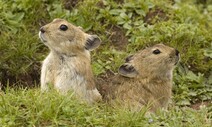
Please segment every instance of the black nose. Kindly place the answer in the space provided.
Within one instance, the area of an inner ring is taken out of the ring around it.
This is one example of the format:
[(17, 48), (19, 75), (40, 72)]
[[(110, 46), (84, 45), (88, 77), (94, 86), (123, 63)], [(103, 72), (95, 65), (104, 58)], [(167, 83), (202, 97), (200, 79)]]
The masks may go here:
[(179, 51), (175, 49), (175, 53), (177, 57), (179, 55)]
[(43, 27), (41, 27), (40, 30), (42, 33), (45, 33), (45, 31)]

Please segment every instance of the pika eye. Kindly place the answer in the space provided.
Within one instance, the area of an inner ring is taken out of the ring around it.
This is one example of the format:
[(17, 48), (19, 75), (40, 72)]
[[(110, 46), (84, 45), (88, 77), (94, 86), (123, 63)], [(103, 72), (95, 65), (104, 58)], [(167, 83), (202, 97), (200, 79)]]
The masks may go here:
[(153, 54), (160, 54), (162, 52), (158, 49), (157, 49), (153, 51)]
[(65, 31), (69, 28), (65, 25), (61, 25), (60, 28), (60, 30)]

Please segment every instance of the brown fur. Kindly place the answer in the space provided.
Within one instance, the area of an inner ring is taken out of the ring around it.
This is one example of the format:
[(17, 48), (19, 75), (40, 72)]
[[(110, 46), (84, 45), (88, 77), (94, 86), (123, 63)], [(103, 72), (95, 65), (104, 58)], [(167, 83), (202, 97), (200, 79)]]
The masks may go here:
[(90, 63), (91, 62), (90, 57), (90, 51), (98, 47), (101, 42), (97, 35), (90, 35), (82, 31), (82, 28), (73, 25), (65, 20), (61, 19), (56, 19), (50, 23), (40, 28), (39, 36), (46, 46), (48, 46), (50, 50), (49, 54), (44, 61), (42, 66), (41, 75), (41, 89), (44, 91), (48, 90), (49, 88), (48, 84), (53, 86), (56, 89), (62, 93), (66, 93), (71, 90), (75, 92), (77, 96), (89, 102), (101, 101), (101, 96), (96, 88), (92, 71)]
[[(160, 108), (164, 108), (166, 109), (171, 98), (172, 84), (172, 72), (175, 66), (179, 59), (179, 52), (171, 47), (166, 46), (162, 44), (157, 44), (152, 47), (144, 49), (138, 52), (134, 55), (127, 58), (125, 63), (119, 68), (119, 75), (117, 75), (113, 78), (111, 83), (102, 85), (99, 84), (100, 93), (103, 95), (104, 99), (111, 103), (117, 102), (123, 106), (131, 107), (130, 109), (136, 110), (148, 105), (153, 112)], [(156, 54), (152, 53), (157, 49), (162, 53)], [(109, 88), (106, 91), (105, 88)]]

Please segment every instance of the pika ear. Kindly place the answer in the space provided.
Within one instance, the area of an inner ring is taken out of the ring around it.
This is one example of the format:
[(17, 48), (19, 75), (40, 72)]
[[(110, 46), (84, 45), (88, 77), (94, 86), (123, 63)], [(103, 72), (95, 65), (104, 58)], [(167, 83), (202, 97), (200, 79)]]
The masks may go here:
[(86, 41), (85, 48), (86, 49), (90, 51), (91, 51), (97, 48), (98, 47), (100, 47), (98, 46), (102, 43), (101, 42), (100, 38), (96, 35), (89, 35)]
[(119, 74), (126, 77), (132, 78), (138, 75), (138, 73), (134, 67), (130, 64), (128, 63), (126, 63), (122, 65), (119, 67)]

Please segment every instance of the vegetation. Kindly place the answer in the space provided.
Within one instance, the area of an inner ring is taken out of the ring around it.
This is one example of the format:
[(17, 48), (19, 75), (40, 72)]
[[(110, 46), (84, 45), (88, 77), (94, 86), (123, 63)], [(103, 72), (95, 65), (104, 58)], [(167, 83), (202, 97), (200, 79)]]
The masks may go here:
[[(61, 1), (57, 0), (9, 0), (11, 1), (0, 0), (0, 34), (1, 38), (0, 43), (0, 85), (2, 85), (4, 92), (0, 93), (0, 125), (5, 126), (69, 126), (154, 126), (210, 126), (212, 117), (211, 111), (212, 89), (212, 4), (211, 0), (164, 0), (162, 1), (154, 0), (65, 0)], [(144, 117), (145, 109), (140, 112), (136, 113), (120, 108), (113, 108), (105, 104), (87, 105), (77, 101), (72, 96), (68, 97), (61, 96), (54, 92), (44, 94), (39, 92), (39, 82), (41, 62), (49, 52), (48, 48), (41, 43), (38, 37), (38, 32), (40, 27), (45, 24), (50, 22), (55, 18), (63, 18), (82, 28), (87, 32), (99, 35), (103, 42), (101, 46), (96, 51), (92, 52), (92, 63), (94, 74), (98, 77), (112, 73), (117, 73), (117, 69), (124, 60), (126, 56), (146, 47), (158, 43), (162, 43), (177, 48), (181, 54), (181, 61), (175, 71), (174, 76), (173, 102), (175, 102), (175, 106), (171, 107), (170, 112), (162, 111), (155, 115)], [(189, 108), (202, 102), (208, 105), (198, 110)]]
[(0, 101), (0, 125), (4, 127), (23, 126), (110, 126), (148, 126), (152, 127), (159, 126), (169, 126), (173, 127), (186, 126), (202, 126), (209, 127), (211, 123), (211, 114), (207, 108), (200, 108), (202, 109), (197, 111), (190, 108), (181, 108), (177, 107), (173, 108), (168, 112), (162, 111), (157, 113), (160, 115), (154, 115), (144, 116), (146, 109), (144, 109), (139, 112), (132, 112), (128, 110), (121, 108), (113, 108), (104, 104), (87, 105), (74, 99), (73, 95), (63, 96), (54, 91), (47, 93), (42, 93), (36, 89), (28, 89), (30, 90), (22, 89), (16, 90), (9, 88), (11, 89), (6, 90), (6, 94), (2, 94)]

